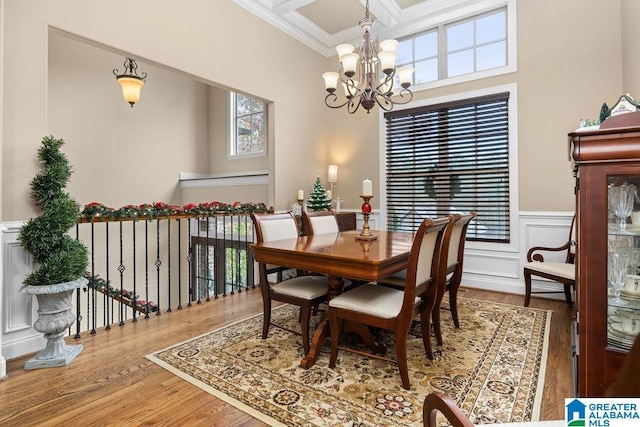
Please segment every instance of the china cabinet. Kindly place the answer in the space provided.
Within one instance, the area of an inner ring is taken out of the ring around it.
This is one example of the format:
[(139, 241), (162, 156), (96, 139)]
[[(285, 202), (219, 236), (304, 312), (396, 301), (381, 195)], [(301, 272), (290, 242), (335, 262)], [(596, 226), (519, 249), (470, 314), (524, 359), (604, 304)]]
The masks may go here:
[(608, 119), (596, 130), (569, 133), (569, 141), (576, 179), (577, 241), (576, 262), (577, 321), (575, 327), (577, 347), (577, 395), (583, 397), (601, 397), (605, 390), (616, 378), (620, 366), (640, 329), (640, 112)]

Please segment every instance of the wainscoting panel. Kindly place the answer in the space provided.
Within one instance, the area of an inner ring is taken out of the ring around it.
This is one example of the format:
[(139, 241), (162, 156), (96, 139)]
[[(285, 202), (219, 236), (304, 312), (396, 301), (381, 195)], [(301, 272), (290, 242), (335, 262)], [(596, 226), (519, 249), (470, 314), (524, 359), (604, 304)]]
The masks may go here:
[[(487, 245), (480, 249), (475, 247), (474, 242), (466, 242), (464, 268), (462, 285), (469, 287), (522, 295), (524, 304), (524, 286), (523, 267), (526, 262), (526, 254), (531, 246), (559, 246), (566, 242), (569, 234), (573, 212), (520, 212), (519, 217), (518, 230), (519, 242), (511, 242), (518, 248), (517, 252), (503, 251), (498, 244)], [(548, 280), (542, 279), (533, 279), (532, 284), (533, 290), (556, 290), (559, 286)], [(563, 295), (557, 294), (550, 294), (538, 297), (558, 299), (564, 299)]]
[(33, 264), (32, 257), (23, 250), (17, 239), (22, 222), (9, 222), (2, 225), (2, 275), (1, 300), (2, 304), (1, 317), (2, 324), (1, 353), (2, 357), (9, 359), (40, 350), (45, 347), (46, 341), (41, 334), (31, 327), (37, 318), (37, 303), (33, 296), (25, 295), (19, 292), (24, 277), (33, 270)]

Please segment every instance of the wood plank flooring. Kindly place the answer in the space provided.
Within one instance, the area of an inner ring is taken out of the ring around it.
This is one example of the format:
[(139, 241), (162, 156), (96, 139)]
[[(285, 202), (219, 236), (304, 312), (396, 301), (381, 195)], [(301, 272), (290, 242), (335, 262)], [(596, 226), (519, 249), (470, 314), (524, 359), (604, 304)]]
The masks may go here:
[[(79, 340), (68, 339), (68, 344), (82, 344), (85, 350), (70, 366), (26, 371), (22, 368), (31, 355), (7, 361), (7, 376), (0, 384), (0, 426), (47, 426), (74, 425), (97, 426), (181, 425), (198, 426), (266, 426), (262, 423), (172, 374), (144, 358), (145, 355), (260, 312), (262, 308), (260, 292), (256, 289), (180, 310), (127, 324), (123, 327), (115, 326), (109, 331), (100, 330), (93, 336), (86, 334)], [(543, 420), (564, 418), (564, 398), (571, 396), (570, 326), (574, 311), (561, 301), (533, 298), (530, 307), (553, 310), (545, 385), (541, 414)], [(464, 297), (488, 300), (522, 306), (523, 296), (468, 289)]]

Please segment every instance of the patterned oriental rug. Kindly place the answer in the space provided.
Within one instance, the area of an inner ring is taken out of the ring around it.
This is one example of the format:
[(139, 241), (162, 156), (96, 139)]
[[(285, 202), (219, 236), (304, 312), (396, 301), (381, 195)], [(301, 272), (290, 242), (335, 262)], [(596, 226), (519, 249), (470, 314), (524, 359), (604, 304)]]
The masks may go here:
[[(299, 366), (302, 355), (301, 338), (273, 326), (266, 341), (261, 339), (262, 314), (257, 315), (147, 356), (152, 361), (184, 379), (270, 425), (299, 426), (422, 426), (422, 404), (425, 396), (432, 391), (440, 391), (453, 398), (474, 423), (518, 422), (538, 419), (544, 382), (551, 311), (459, 298), (460, 329), (455, 329), (449, 312), (442, 313), (444, 346), (434, 345), (434, 361), (429, 361), (425, 356), (418, 325), (409, 335), (408, 349), (411, 390), (403, 390), (396, 364), (339, 351), (336, 369), (329, 369), (329, 339), (325, 344), (316, 364), (307, 371)], [(297, 307), (286, 305), (273, 310), (273, 320), (299, 328)], [(374, 334), (377, 342), (384, 341), (389, 356), (394, 356), (393, 336), (385, 331)], [(358, 346), (359, 337), (347, 335), (345, 345)]]

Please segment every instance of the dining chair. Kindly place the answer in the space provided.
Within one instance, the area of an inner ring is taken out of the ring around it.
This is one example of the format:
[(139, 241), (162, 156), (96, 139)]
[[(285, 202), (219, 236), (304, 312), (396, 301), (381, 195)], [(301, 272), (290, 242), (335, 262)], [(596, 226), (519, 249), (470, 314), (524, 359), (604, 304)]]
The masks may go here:
[(454, 214), (449, 216), (452, 222), (452, 226), (445, 268), (438, 274), (438, 293), (435, 307), (432, 312), (432, 320), (434, 327), (434, 331), (438, 345), (443, 344), (440, 320), (440, 306), (445, 293), (449, 292), (449, 305), (453, 321), (456, 328), (460, 328), (457, 306), (457, 295), (460, 285), (463, 271), (464, 251), (468, 227), (471, 221), (477, 216), (477, 212), (470, 212), (466, 214)]
[[(332, 211), (326, 210), (328, 211), (320, 211), (302, 212), (303, 222), (303, 235), (317, 235), (337, 233), (340, 232), (339, 225), (335, 213)], [(348, 289), (355, 285), (358, 285), (364, 282), (347, 279), (345, 278), (343, 288)], [(318, 312), (318, 307), (314, 307), (314, 313)]]
[(359, 354), (398, 363), (403, 388), (410, 389), (407, 360), (407, 336), (414, 317), (420, 314), (423, 343), (428, 358), (433, 359), (430, 340), (430, 322), (431, 312), (437, 295), (435, 283), (441, 251), (445, 248), (445, 240), (449, 234), (447, 230), (450, 219), (445, 217), (437, 219), (426, 218), (421, 224), (414, 238), (409, 256), (406, 281), (403, 290), (371, 283), (362, 285), (331, 299), (328, 304), (328, 312), (331, 334), (331, 352), (329, 366), (333, 369), (336, 364), (339, 338), (347, 321), (393, 331), (395, 336), (396, 359), (352, 349), (348, 350)]
[[(455, 427), (477, 427), (485, 424), (473, 424), (468, 417), (457, 405), (453, 399), (442, 393), (438, 392), (432, 392), (425, 397), (423, 407), (423, 427), (437, 427), (443, 423), (438, 424), (437, 415), (439, 411), (446, 419), (448, 425)], [(562, 427), (567, 425), (565, 420), (549, 420), (545, 421), (538, 421), (499, 423), (491, 424), (492, 427)]]
[[(309, 340), (309, 327), (312, 307), (316, 306), (326, 300), (328, 289), (328, 279), (323, 276), (298, 276), (273, 284), (268, 281), (267, 267), (265, 263), (259, 263), (260, 285), (263, 302), (263, 320), (262, 339), (266, 339), (271, 325), (295, 334), (302, 335), (303, 348), (305, 356), (308, 352), (310, 347)], [(256, 239), (258, 243), (267, 242), (298, 237), (298, 231), (294, 216), (290, 212), (279, 214), (251, 214), (252, 219), (256, 233)], [(300, 307), (301, 332), (295, 331), (284, 326), (271, 322), (271, 309), (272, 301), (278, 301), (293, 304)]]
[(302, 211), (303, 222), (303, 234), (308, 235), (320, 234), (337, 233), (340, 231), (336, 217), (333, 211), (326, 210), (328, 211), (314, 211), (310, 212)]
[[(529, 249), (527, 253), (527, 262), (524, 266), (525, 294), (525, 299), (524, 306), (528, 308), (530, 301), (531, 295), (535, 293), (564, 293), (567, 304), (572, 306), (572, 298), (571, 294), (572, 290), (575, 286), (575, 266), (576, 234), (576, 217), (574, 214), (571, 224), (568, 241), (561, 246), (557, 247), (550, 247), (536, 246)], [(538, 276), (556, 282), (563, 284), (563, 290), (557, 291), (532, 291), (532, 276)], [(563, 262), (546, 262), (544, 259), (544, 252), (553, 253), (566, 253)]]

